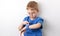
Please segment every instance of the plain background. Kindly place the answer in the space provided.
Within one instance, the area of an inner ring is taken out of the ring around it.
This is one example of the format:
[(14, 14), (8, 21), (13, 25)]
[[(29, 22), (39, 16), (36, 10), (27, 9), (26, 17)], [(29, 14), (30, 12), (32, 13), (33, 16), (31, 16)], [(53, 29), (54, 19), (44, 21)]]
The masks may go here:
[[(31, 0), (0, 0), (0, 36), (19, 36), (19, 32), (17, 27), (19, 26), (23, 19), (27, 14), (26, 13), (26, 4)], [(60, 36), (60, 0), (34, 0), (41, 4), (38, 5), (42, 4), (41, 5), (40, 8), (41, 6), (41, 12), (42, 10), (41, 14), (41, 17), (44, 18), (45, 22), (44, 22), (43, 35), (44, 36)]]

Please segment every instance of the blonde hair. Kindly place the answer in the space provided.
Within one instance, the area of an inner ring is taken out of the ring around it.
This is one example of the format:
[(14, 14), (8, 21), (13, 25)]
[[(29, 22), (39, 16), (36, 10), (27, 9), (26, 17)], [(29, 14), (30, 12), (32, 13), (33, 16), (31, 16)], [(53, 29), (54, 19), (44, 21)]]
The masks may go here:
[(38, 11), (39, 11), (38, 8), (38, 3), (34, 1), (30, 1), (27, 5), (27, 10), (29, 8), (33, 8), (37, 10)]

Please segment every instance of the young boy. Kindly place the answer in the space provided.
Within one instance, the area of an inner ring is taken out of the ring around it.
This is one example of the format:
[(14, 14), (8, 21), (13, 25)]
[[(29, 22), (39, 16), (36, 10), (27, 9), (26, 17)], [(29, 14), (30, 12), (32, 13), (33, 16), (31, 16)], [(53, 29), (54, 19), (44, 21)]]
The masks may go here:
[(25, 17), (23, 21), (19, 27), (20, 32), (20, 36), (21, 36), (22, 32), (24, 32), (24, 36), (42, 36), (42, 30), (41, 32), (43, 21), (43, 19), (42, 18), (37, 16), (39, 12), (38, 6), (37, 2), (33, 1), (30, 1), (27, 5), (27, 13), (30, 14), (26, 17)]

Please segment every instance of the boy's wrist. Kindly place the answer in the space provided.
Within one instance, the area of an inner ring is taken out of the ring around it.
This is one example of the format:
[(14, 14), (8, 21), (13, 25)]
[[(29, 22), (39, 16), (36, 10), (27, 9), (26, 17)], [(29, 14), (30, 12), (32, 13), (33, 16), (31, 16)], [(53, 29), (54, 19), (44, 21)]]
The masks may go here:
[(26, 26), (26, 30), (29, 29), (29, 24), (26, 24), (25, 28)]

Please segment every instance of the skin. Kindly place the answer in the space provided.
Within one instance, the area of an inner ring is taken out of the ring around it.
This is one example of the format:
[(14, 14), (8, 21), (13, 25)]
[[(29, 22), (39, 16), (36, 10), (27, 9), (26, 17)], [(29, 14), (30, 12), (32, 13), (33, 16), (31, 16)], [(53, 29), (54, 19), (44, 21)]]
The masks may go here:
[[(39, 12), (35, 9), (33, 8), (28, 8), (27, 11), (28, 15), (29, 15), (31, 20), (34, 20), (37, 16)], [(29, 24), (29, 22), (27, 21), (23, 21), (19, 27), (18, 28), (20, 31), (20, 36), (21, 36), (22, 32), (24, 32), (26, 28), (27, 27), (23, 27), (24, 24)], [(35, 29), (41, 27), (41, 24), (39, 23), (31, 25), (30, 24), (29, 29)]]

